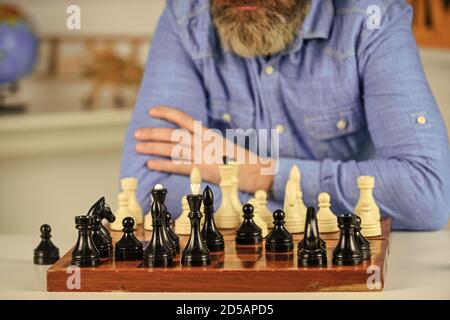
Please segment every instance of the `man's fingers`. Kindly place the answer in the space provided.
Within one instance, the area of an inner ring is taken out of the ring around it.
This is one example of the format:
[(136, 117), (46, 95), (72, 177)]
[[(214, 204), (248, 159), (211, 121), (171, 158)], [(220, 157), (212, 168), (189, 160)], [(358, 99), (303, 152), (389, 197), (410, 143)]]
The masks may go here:
[[(156, 142), (151, 142), (149, 143), (138, 143), (136, 146), (136, 152), (142, 154), (150, 155), (159, 156), (170, 158), (172, 158), (172, 154), (176, 159), (180, 159), (190, 160), (193, 153), (190, 147), (181, 147), (180, 145), (172, 143)], [(174, 150), (174, 147), (178, 148)], [(175, 152), (175, 154), (172, 153)]]
[(151, 160), (149, 161), (148, 161), (147, 165), (150, 170), (153, 170), (161, 172), (178, 174), (183, 175), (189, 175), (193, 168), (195, 166), (191, 164), (178, 164), (172, 161), (168, 160)]
[(173, 133), (175, 129), (169, 128), (144, 128), (136, 130), (135, 135), (135, 139), (138, 141), (155, 141), (168, 142), (172, 142), (171, 138)]
[[(195, 119), (189, 115), (177, 109), (169, 107), (163, 106), (155, 106), (150, 111), (150, 115), (155, 118), (162, 119), (173, 123), (179, 127), (187, 130), (192, 133), (194, 133), (195, 123)], [(202, 132), (207, 128), (201, 127)]]

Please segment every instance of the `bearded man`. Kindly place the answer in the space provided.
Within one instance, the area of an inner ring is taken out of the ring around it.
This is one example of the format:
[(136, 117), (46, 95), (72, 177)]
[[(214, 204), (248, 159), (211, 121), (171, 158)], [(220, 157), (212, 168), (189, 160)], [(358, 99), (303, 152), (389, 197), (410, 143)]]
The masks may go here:
[[(240, 201), (245, 202), (258, 190), (266, 190), (270, 196), (269, 207), (274, 209), (283, 207), (285, 188), (292, 166), (297, 165), (301, 172), (301, 187), (306, 205), (317, 206), (317, 196), (321, 191), (331, 194), (333, 212), (338, 213), (351, 213), (358, 199), (357, 176), (374, 175), (376, 183), (374, 196), (384, 215), (391, 216), (397, 229), (429, 230), (442, 228), (448, 222), (450, 203), (450, 151), (447, 132), (424, 74), (411, 28), (412, 10), (405, 0), (169, 0), (152, 41), (145, 74), (125, 142), (122, 169), (122, 177), (136, 176), (139, 180), (138, 199), (148, 212), (150, 189), (159, 182), (168, 189), (167, 206), (174, 216), (180, 213), (180, 198), (189, 192), (189, 174), (194, 165), (200, 169), (204, 182), (212, 186), (218, 206), (220, 200), (218, 160), (237, 151), (246, 151), (245, 159), (256, 156), (257, 162), (243, 161), (239, 173)], [(271, 130), (270, 140), (275, 141), (268, 154), (261, 154), (261, 147), (225, 139), (229, 147), (212, 154), (215, 161), (194, 161), (194, 154), (202, 153), (208, 145), (186, 144), (193, 151), (180, 154), (184, 162), (174, 161), (173, 154), (178, 145), (174, 138), (180, 128), (194, 139), (196, 121), (201, 121), (201, 134), (213, 128), (224, 134), (227, 129), (243, 129), (256, 135), (264, 129)], [(262, 173), (266, 166), (276, 167), (271, 174)]]

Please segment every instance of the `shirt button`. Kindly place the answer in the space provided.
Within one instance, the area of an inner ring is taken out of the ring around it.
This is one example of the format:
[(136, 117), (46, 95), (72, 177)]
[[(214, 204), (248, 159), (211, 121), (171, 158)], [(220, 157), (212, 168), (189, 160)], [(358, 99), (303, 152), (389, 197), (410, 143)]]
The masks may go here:
[(228, 113), (224, 113), (222, 117), (224, 121), (229, 122), (227, 123), (231, 122), (232, 118), (230, 114)]
[(285, 127), (282, 125), (280, 124), (276, 126), (276, 131), (280, 134), (284, 133), (285, 131)]
[(418, 116), (417, 119), (417, 123), (421, 125), (425, 125), (427, 122), (427, 118), (424, 116)]
[(345, 120), (342, 119), (338, 121), (336, 125), (336, 127), (340, 130), (345, 130), (347, 128), (347, 124), (346, 120)]
[(273, 74), (275, 70), (272, 66), (267, 66), (269, 67), (266, 67), (265, 71), (266, 75), (271, 75)]

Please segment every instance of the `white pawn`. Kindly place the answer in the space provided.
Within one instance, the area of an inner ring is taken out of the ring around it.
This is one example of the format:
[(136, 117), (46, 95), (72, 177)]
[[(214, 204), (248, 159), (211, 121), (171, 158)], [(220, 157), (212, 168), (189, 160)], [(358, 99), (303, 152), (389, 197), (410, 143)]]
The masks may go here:
[(122, 223), (123, 219), (128, 218), (126, 217), (131, 217), (131, 214), (128, 208), (129, 197), (128, 196), (125, 192), (121, 192), (118, 196), (118, 208), (115, 214), (116, 219), (115, 220), (110, 226), (111, 230), (116, 231), (122, 231), (123, 227)]
[(189, 235), (191, 231), (191, 225), (190, 220), (188, 216), (190, 211), (189, 205), (186, 196), (183, 196), (181, 200), (181, 205), (182, 211), (180, 215), (175, 221), (175, 232), (180, 235)]
[(318, 224), (319, 232), (322, 233), (331, 233), (339, 231), (336, 214), (335, 216), (330, 208), (331, 208), (331, 198), (329, 194), (324, 192), (319, 194), (318, 199), (318, 205), (319, 209), (317, 213)]
[(150, 211), (149, 213), (145, 215), (144, 222), (144, 229), (148, 231), (152, 231), (153, 230), (152, 223), (152, 216)]
[(266, 223), (260, 216), (260, 208), (256, 199), (253, 198), (248, 201), (248, 204), (250, 204), (254, 207), (254, 211), (253, 213), (254, 215), (253, 220), (255, 224), (259, 226), (262, 230), (262, 236), (265, 237), (268, 233), (268, 227)]
[(267, 207), (267, 192), (263, 190), (260, 190), (255, 193), (255, 199), (258, 205), (259, 211), (259, 215), (263, 221), (267, 224), (268, 228), (272, 228), (273, 226), (273, 215), (269, 209)]
[(124, 192), (129, 196), (128, 206), (131, 213), (131, 217), (135, 220), (136, 224), (142, 224), (143, 222), (143, 213), (142, 209), (139, 204), (136, 197), (136, 192), (138, 185), (138, 180), (135, 178), (125, 178), (121, 180), (121, 187)]
[(366, 237), (375, 237), (381, 235), (381, 219), (380, 210), (374, 199), (373, 194), (373, 190), (375, 186), (375, 178), (370, 176), (360, 176), (357, 180), (358, 187), (360, 190), (360, 194), (359, 199), (354, 209), (354, 213), (361, 218), (361, 233)]
[(298, 199), (299, 195), (296, 191), (296, 187), (294, 181), (288, 180), (286, 187), (285, 194), (284, 204), (285, 220), (285, 226), (289, 232), (294, 233), (300, 233), (304, 232), (305, 224), (305, 216), (300, 208)]

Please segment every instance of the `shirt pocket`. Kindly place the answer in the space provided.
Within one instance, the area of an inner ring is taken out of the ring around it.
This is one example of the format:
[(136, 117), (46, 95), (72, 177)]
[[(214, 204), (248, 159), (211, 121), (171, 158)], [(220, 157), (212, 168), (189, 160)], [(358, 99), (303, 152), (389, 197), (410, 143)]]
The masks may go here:
[(367, 130), (366, 120), (363, 112), (358, 103), (353, 103), (344, 107), (334, 108), (327, 108), (320, 114), (311, 115), (304, 118), (304, 122), (305, 128), (308, 134), (312, 151), (319, 159), (330, 158), (336, 160), (348, 160), (356, 157), (363, 152), (364, 147), (370, 139)]
[(255, 127), (254, 120), (255, 122), (255, 112), (253, 106), (248, 106), (241, 104), (233, 102), (220, 100), (210, 100), (209, 105), (209, 112), (208, 117), (210, 122), (209, 126), (212, 128), (218, 129), (222, 131), (231, 128), (235, 129), (237, 128), (247, 130)]

